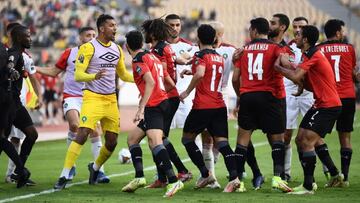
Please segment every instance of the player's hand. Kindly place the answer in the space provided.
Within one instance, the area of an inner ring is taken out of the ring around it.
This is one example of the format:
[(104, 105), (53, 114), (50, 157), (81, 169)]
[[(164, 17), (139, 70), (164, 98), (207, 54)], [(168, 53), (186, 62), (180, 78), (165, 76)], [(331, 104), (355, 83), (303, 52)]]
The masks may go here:
[(139, 106), (138, 110), (133, 121), (135, 123), (143, 119), (144, 119), (144, 108), (146, 107), (142, 106)]
[(20, 77), (20, 75), (18, 71), (13, 68), (10, 68), (9, 71), (9, 78), (13, 81), (18, 80)]
[(38, 110), (39, 109), (43, 106), (43, 102), (38, 99), (37, 98), (34, 109)]
[(304, 88), (303, 83), (300, 85), (298, 85), (298, 89), (296, 93), (292, 93), (292, 95), (296, 97), (301, 95), (303, 92)]
[(179, 97), (180, 100), (183, 104), (185, 99), (189, 94), (185, 91), (181, 93)]
[(239, 107), (235, 107), (232, 111), (233, 116), (236, 118), (238, 117)]
[(98, 80), (106, 76), (106, 70), (104, 69), (102, 69), (96, 73), (95, 78), (97, 80)]
[(291, 67), (290, 61), (290, 57), (288, 53), (282, 53), (280, 56), (280, 64), (284, 66), (285, 67)]
[(183, 78), (184, 78), (184, 75), (192, 75), (192, 71), (190, 70), (184, 69), (186, 70), (184, 70), (180, 73), (180, 77)]
[(244, 48), (242, 47), (240, 48), (238, 48), (234, 51), (232, 59), (232, 63), (235, 64), (235, 62), (239, 59), (241, 55), (244, 50)]

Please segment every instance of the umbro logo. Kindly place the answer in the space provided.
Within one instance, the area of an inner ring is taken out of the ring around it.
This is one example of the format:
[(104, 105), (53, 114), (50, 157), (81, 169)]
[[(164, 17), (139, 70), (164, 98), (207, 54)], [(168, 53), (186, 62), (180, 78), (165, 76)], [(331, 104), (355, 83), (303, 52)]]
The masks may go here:
[(119, 56), (113, 53), (109, 52), (108, 52), (104, 54), (99, 57), (99, 58), (111, 63), (112, 62), (120, 58), (119, 57)]

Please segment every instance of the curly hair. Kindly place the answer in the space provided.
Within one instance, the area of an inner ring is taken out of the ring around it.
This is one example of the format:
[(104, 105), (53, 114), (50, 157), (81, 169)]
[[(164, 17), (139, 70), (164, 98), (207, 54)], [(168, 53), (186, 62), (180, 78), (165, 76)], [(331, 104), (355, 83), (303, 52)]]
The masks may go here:
[[(168, 39), (172, 34), (173, 30), (173, 28), (169, 25), (162, 19), (160, 18), (155, 18), (157, 19), (148, 20), (144, 21), (142, 25), (141, 26), (142, 31), (149, 37), (150, 36), (155, 40), (159, 41), (163, 41)], [(148, 39), (145, 40), (148, 41)]]

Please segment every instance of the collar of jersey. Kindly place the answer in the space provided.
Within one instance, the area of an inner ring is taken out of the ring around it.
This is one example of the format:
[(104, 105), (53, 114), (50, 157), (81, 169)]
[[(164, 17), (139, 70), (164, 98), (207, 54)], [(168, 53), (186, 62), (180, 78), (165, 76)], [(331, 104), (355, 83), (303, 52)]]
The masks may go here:
[(111, 42), (110, 40), (108, 44), (105, 44), (96, 38), (96, 41), (100, 44), (105, 47), (110, 47), (111, 46)]

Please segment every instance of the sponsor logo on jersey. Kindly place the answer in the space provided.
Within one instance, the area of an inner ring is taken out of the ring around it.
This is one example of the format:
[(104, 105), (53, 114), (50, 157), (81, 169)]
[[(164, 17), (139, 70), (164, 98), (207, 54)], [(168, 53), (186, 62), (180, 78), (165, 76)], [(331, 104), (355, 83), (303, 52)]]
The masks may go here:
[(108, 52), (104, 54), (99, 57), (101, 59), (111, 63), (112, 62), (120, 58), (119, 57), (119, 56), (111, 52)]

